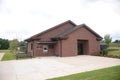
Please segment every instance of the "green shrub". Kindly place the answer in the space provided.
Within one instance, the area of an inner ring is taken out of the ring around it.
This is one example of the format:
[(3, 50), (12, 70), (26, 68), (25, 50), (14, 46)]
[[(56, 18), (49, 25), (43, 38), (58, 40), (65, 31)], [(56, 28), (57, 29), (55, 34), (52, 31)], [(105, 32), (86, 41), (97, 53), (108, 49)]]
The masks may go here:
[(102, 50), (102, 55), (104, 56), (108, 54), (108, 50), (107, 49), (103, 49), (105, 50)]

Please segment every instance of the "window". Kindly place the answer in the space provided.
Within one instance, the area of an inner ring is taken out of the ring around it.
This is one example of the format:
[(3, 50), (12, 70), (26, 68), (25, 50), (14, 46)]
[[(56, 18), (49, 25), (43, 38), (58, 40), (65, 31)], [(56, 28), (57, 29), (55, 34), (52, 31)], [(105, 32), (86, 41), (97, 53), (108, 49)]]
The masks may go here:
[(43, 45), (43, 52), (46, 53), (48, 52), (48, 45)]

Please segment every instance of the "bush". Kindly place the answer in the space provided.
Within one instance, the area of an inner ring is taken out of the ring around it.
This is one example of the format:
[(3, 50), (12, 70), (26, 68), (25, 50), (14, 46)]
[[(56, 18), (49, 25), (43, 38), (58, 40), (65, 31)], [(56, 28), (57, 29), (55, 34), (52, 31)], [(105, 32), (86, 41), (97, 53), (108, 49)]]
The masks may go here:
[(16, 59), (21, 58), (32, 58), (32, 55), (24, 53), (17, 53), (16, 55)]
[(107, 49), (103, 49), (105, 50), (102, 50), (101, 54), (104, 56), (108, 54), (108, 50)]

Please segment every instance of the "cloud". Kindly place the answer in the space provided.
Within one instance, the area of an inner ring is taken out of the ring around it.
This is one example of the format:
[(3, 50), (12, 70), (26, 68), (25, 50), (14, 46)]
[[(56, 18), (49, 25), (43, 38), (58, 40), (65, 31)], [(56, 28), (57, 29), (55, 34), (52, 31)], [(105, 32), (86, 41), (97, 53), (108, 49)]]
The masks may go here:
[(102, 2), (102, 4), (110, 4), (112, 7), (112, 9), (113, 7), (115, 11), (118, 12), (120, 11), (119, 8), (120, 10), (120, 0), (83, 0), (83, 2), (87, 4), (87, 5), (92, 4), (98, 3), (99, 1), (99, 3)]
[(18, 39), (22, 41), (23, 40), (26, 38), (29, 38), (26, 36), (30, 33), (26, 31), (14, 31), (10, 30), (12, 31), (3, 31), (0, 33), (0, 37), (10, 39), (10, 40), (14, 39)]
[(115, 34), (111, 34), (112, 40), (112, 41), (119, 40), (120, 40), (120, 33), (117, 34), (116, 32)]
[[(91, 27), (94, 30), (103, 36), (106, 34), (110, 33), (111, 34), (120, 33), (120, 32), (117, 31), (120, 30), (119, 26), (120, 26), (119, 22), (120, 20), (120, 15), (119, 10), (120, 6), (120, 1), (118, 0), (1, 0), (0, 13), (0, 27), (2, 27), (2, 30), (1, 28), (0, 32), (6, 33), (7, 31), (8, 33), (10, 32), (14, 33), (12, 35), (17, 33), (15, 32), (20, 32), (16, 34), (19, 35), (25, 34), (22, 32), (28, 32), (29, 34), (25, 36), (24, 39), (33, 35), (49, 28), (55, 25), (70, 19), (74, 21), (75, 23), (79, 24), (84, 23)], [(11, 36), (13, 39), (14, 37), (13, 35), (13, 37)], [(0, 36), (2, 36), (1, 33)], [(7, 33), (6, 36), (8, 35), (9, 36)], [(23, 39), (23, 36), (21, 36), (22, 37)]]

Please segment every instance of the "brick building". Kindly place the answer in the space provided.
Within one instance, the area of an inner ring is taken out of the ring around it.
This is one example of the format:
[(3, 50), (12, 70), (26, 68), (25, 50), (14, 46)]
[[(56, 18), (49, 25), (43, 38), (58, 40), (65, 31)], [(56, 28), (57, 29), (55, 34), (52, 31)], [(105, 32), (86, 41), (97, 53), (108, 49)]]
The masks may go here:
[(62, 56), (60, 57), (71, 56), (84, 55), (94, 55), (99, 54), (100, 50), (100, 41), (102, 38), (101, 36), (91, 29), (86, 25), (85, 24), (77, 25), (71, 21), (69, 20), (65, 22), (55, 26), (43, 32), (37, 34), (25, 40), (26, 41), (28, 42), (28, 46), (27, 51), (28, 53), (33, 55), (34, 56)]

